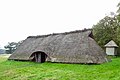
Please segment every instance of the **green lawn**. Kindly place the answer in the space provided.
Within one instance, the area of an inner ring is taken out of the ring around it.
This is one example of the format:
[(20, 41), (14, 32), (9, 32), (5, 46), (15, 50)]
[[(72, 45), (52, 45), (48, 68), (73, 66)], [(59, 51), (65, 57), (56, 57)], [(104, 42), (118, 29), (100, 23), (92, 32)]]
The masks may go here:
[(7, 58), (3, 57), (0, 57), (0, 80), (120, 80), (120, 58), (114, 58), (113, 57), (112, 62), (106, 63), (99, 65), (93, 65), (77, 64), (69, 64), (53, 63), (48, 63), (48, 62), (40, 64), (40, 63), (29, 62), (13, 61), (8, 61)]

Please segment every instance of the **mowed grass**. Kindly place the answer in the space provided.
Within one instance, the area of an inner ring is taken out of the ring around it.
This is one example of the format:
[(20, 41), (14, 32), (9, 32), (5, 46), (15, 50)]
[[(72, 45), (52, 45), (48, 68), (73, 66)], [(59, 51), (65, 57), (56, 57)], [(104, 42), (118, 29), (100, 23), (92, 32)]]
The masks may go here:
[(39, 63), (30, 62), (14, 61), (8, 61), (6, 57), (4, 57), (0, 56), (0, 80), (120, 80), (120, 58), (114, 58), (113, 57), (112, 62), (106, 63), (99, 65), (93, 65), (77, 64), (70, 64), (54, 63), (46, 62), (41, 64)]

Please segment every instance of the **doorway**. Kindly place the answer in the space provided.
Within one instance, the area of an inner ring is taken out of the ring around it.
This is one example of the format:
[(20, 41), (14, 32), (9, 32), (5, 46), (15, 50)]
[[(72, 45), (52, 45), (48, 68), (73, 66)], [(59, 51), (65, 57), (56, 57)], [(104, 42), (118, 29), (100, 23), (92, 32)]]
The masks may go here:
[(33, 61), (41, 63), (44, 63), (46, 61), (47, 55), (43, 52), (37, 51), (39, 52), (34, 52), (34, 53), (33, 57), (34, 55)]

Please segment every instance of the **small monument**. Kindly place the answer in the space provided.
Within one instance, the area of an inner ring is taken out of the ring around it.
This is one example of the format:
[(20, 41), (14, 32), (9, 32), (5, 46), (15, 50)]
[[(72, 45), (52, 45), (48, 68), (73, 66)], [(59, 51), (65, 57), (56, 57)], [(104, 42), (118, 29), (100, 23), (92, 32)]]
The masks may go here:
[(113, 56), (117, 55), (117, 51), (118, 45), (112, 40), (105, 45), (106, 49), (106, 54), (109, 55), (113, 55)]

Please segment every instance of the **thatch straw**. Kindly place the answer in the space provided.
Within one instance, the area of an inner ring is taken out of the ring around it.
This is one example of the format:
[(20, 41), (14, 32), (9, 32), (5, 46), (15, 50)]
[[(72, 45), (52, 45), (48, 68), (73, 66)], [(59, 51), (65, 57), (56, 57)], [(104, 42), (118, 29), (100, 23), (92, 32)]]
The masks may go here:
[(29, 36), (9, 58), (9, 59), (18, 60), (29, 60), (33, 59), (31, 55), (35, 52), (40, 51), (46, 53), (48, 55), (47, 60), (47, 61), (56, 62), (73, 63), (103, 63), (108, 61), (107, 56), (101, 47), (94, 41), (92, 33), (90, 29), (85, 29), (87, 30), (79, 30), (70, 32), (62, 33), (51, 34), (47, 35), (37, 36)]

